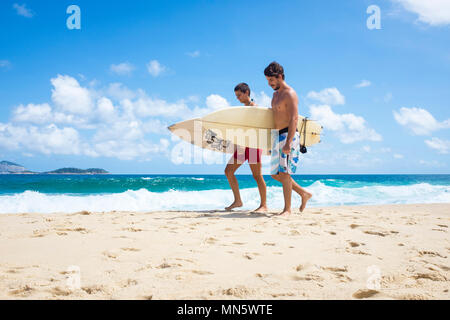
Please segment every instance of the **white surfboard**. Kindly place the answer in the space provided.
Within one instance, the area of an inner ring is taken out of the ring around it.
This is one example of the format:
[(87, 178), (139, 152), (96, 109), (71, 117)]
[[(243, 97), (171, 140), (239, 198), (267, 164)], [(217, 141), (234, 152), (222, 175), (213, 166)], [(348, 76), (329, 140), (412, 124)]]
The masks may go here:
[[(273, 114), (271, 109), (259, 107), (244, 107), (241, 106), (225, 108), (211, 113), (203, 117), (180, 122), (168, 127), (171, 132), (183, 140), (203, 148), (221, 152), (230, 153), (234, 152), (236, 146), (262, 149), (265, 155), (270, 154), (271, 146), (271, 132), (274, 128)], [(320, 142), (320, 135), (323, 127), (315, 121), (299, 116), (299, 119), (297, 128), (300, 133), (300, 143), (307, 147)]]

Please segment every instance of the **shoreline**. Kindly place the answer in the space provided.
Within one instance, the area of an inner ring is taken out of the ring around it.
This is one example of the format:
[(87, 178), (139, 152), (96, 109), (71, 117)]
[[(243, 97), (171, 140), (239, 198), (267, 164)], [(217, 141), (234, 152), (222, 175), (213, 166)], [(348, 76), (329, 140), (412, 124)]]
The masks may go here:
[[(324, 207), (309, 207), (301, 214), (292, 213), (291, 217), (274, 217), (270, 214), (251, 214), (247, 211), (226, 212), (219, 210), (134, 212), (130, 211), (88, 212), (49, 214), (0, 214), (0, 299), (339, 299), (449, 299), (450, 267), (450, 240), (448, 234), (450, 222), (450, 203), (438, 204), (408, 204)], [(80, 280), (80, 286), (73, 286), (75, 278)]]

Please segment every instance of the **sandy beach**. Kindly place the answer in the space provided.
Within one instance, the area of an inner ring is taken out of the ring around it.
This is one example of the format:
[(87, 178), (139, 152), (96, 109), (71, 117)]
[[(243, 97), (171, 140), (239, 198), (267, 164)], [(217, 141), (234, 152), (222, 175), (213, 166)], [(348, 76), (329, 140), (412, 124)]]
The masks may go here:
[(228, 212), (218, 211), (184, 212), (81, 212), (73, 214), (0, 214), (0, 299), (450, 299), (450, 241), (448, 228), (450, 224), (450, 204), (419, 204), (415, 205), (396, 205), (308, 208), (301, 214), (294, 214), (287, 218), (275, 217), (271, 214), (253, 214), (243, 211)]

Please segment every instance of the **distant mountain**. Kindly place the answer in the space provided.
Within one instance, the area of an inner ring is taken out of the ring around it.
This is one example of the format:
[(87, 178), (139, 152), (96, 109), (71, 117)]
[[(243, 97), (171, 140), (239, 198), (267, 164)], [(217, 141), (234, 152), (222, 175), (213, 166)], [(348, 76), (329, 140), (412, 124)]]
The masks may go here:
[[(33, 172), (18, 164), (12, 162), (6, 161), (0, 161), (0, 174), (39, 174), (39, 172)], [(103, 169), (97, 168), (90, 168), (85, 170), (76, 168), (62, 168), (52, 171), (48, 172), (44, 172), (41, 174), (109, 174), (109, 172)]]
[(91, 168), (84, 170), (85, 169), (71, 168), (62, 168), (53, 171), (47, 172), (44, 173), (47, 174), (106, 174), (110, 173), (106, 171), (107, 170), (96, 168)]
[(6, 161), (1, 161), (0, 164), (0, 174), (27, 174), (34, 173), (28, 170), (24, 167), (18, 164), (12, 162)]

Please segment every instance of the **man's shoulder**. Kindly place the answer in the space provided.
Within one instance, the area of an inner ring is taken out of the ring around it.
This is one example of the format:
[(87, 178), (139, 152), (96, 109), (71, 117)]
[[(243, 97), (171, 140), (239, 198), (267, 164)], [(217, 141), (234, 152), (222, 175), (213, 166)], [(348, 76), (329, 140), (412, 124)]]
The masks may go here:
[(288, 87), (283, 94), (283, 97), (289, 99), (297, 99), (297, 94), (293, 88), (289, 87)]

